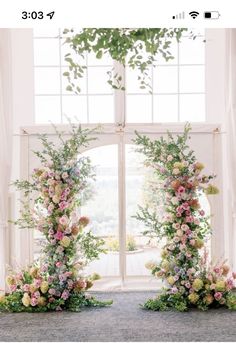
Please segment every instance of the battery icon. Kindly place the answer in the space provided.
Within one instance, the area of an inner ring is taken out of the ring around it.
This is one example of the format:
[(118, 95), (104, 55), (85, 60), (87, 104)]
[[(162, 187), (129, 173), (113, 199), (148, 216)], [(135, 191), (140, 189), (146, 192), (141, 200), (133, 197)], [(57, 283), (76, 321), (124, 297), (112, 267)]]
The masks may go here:
[(208, 12), (204, 12), (204, 18), (207, 19), (219, 19), (220, 15), (221, 14), (217, 11), (206, 11)]

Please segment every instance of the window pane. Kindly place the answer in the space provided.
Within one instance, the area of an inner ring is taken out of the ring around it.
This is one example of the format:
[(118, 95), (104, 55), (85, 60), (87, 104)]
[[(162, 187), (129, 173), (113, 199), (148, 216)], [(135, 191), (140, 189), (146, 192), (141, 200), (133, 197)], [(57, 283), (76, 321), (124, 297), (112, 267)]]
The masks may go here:
[(111, 68), (101, 67), (89, 67), (87, 71), (88, 73), (88, 93), (91, 94), (111, 94), (113, 93), (113, 89), (111, 87), (107, 82), (108, 81), (108, 77), (107, 72), (111, 70)]
[[(87, 72), (85, 69), (84, 74), (85, 75), (81, 78), (76, 79), (74, 83), (77, 85), (75, 86), (79, 86), (81, 90), (80, 94), (85, 94), (87, 93), (86, 82), (87, 82), (86, 79)], [(66, 68), (62, 68), (62, 77), (61, 75), (62, 81), (62, 94), (74, 94), (73, 92), (69, 91), (66, 90), (67, 86), (69, 85), (67, 79), (68, 78), (64, 76), (63, 73), (68, 71), (68, 69)]]
[(183, 37), (185, 38), (181, 38), (181, 42), (179, 44), (179, 60), (180, 64), (204, 64), (205, 62), (205, 46), (204, 37), (197, 37), (194, 39), (187, 37)]
[(59, 36), (59, 34), (60, 30), (58, 28), (46, 27), (48, 28), (35, 27), (33, 30), (34, 37), (46, 37), (55, 38)]
[(112, 95), (110, 96), (89, 96), (89, 122), (92, 123), (110, 123), (114, 122), (114, 100)]
[(88, 55), (88, 66), (95, 65), (107, 65), (112, 66), (113, 64), (113, 62), (109, 54), (104, 54), (102, 58), (101, 59), (97, 59), (95, 54), (92, 52), (91, 51)]
[(35, 105), (36, 123), (40, 124), (41, 123), (49, 123), (50, 121), (54, 123), (59, 123), (61, 122), (60, 101), (60, 97), (58, 96), (36, 96), (35, 99)]
[(35, 69), (35, 93), (38, 94), (59, 94), (60, 92), (60, 69), (58, 68), (42, 68), (38, 67), (36, 68)]
[(35, 39), (34, 42), (34, 64), (37, 65), (59, 65), (59, 40), (57, 39)]
[(126, 118), (128, 123), (148, 123), (152, 122), (152, 99), (150, 95), (127, 95), (126, 100)]
[[(140, 89), (140, 80), (138, 80), (138, 78), (140, 75), (141, 74), (131, 68), (126, 67), (125, 72), (126, 85), (126, 89), (127, 93), (138, 93), (147, 94), (149, 90), (148, 88), (142, 89)], [(151, 86), (151, 70), (149, 70), (149, 72), (150, 82), (148, 78), (147, 80), (150, 84)]]
[[(71, 120), (75, 122), (79, 121), (81, 123), (86, 123), (87, 121), (87, 97), (85, 96), (76, 96), (70, 95), (72, 96), (64, 96), (62, 97), (62, 101), (63, 115), (70, 118)], [(64, 119), (63, 121), (67, 122), (66, 118), (62, 118)]]
[(176, 95), (154, 95), (154, 104), (153, 102), (154, 109), (153, 107), (154, 115), (154, 122), (177, 122), (178, 120), (178, 96)]
[(197, 95), (199, 94), (195, 94), (191, 95), (180, 95), (180, 121), (185, 121), (200, 122), (205, 120), (205, 95), (203, 94)]
[(143, 168), (143, 155), (134, 151), (136, 146), (130, 145), (126, 145), (125, 149), (126, 155), (126, 234), (127, 232), (126, 241), (126, 269), (127, 275), (137, 276), (146, 275), (150, 275), (150, 271), (145, 268), (145, 263), (151, 260), (158, 260), (160, 256), (160, 251), (152, 241), (148, 245), (149, 238), (143, 236), (142, 232), (145, 231), (145, 224), (132, 217), (138, 212), (138, 205), (145, 206), (147, 198), (147, 192), (149, 193), (147, 185), (147, 180), (150, 179), (147, 168)]
[(182, 66), (179, 71), (180, 75), (180, 93), (203, 92), (204, 92), (205, 88), (205, 70), (204, 66)]
[(101, 254), (99, 259), (91, 263), (86, 271), (88, 274), (96, 272), (103, 276), (119, 276), (119, 237), (118, 230), (119, 226), (118, 221), (118, 149), (117, 145), (110, 145), (93, 149), (82, 154), (91, 158), (92, 165), (95, 165), (96, 179), (93, 189), (93, 196), (81, 210), (82, 215), (88, 216), (90, 219), (89, 227), (95, 235), (102, 237), (105, 241), (108, 249), (108, 254)]
[(178, 91), (178, 72), (177, 67), (171, 67), (165, 66), (167, 67), (159, 67), (153, 68), (153, 92), (156, 93), (177, 93)]

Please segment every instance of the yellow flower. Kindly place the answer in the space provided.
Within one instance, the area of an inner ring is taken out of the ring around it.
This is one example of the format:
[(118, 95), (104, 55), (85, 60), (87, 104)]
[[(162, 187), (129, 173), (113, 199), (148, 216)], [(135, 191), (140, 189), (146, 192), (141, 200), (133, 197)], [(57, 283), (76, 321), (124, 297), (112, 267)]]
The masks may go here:
[(169, 276), (167, 279), (167, 282), (171, 285), (173, 285), (175, 282), (175, 280), (173, 276)]
[(225, 291), (225, 286), (226, 288), (225, 281), (224, 280), (220, 280), (216, 282), (215, 289), (217, 291)]
[(166, 270), (164, 271), (169, 271), (170, 267), (170, 264), (167, 260), (163, 260), (161, 264), (162, 268)]
[(204, 190), (207, 195), (214, 195), (219, 193), (219, 190), (216, 186), (209, 184), (207, 188), (204, 189), (206, 190)]
[(146, 269), (151, 270), (155, 269), (157, 266), (157, 264), (153, 261), (148, 261), (145, 265)]
[(204, 243), (202, 239), (198, 238), (195, 240), (195, 246), (197, 249), (201, 249), (203, 247)]
[(0, 294), (0, 303), (3, 303), (5, 299), (5, 295), (4, 294)]
[(95, 281), (101, 279), (101, 276), (97, 273), (93, 273), (90, 279), (93, 281)]
[(64, 236), (60, 242), (61, 245), (66, 248), (67, 247), (70, 245), (71, 241), (69, 237), (68, 236)]
[(41, 306), (45, 306), (46, 304), (46, 298), (41, 296), (38, 298), (38, 305)]
[(177, 168), (180, 169), (184, 168), (184, 164), (181, 162), (175, 162), (173, 166), (175, 167), (173, 168)]
[(195, 291), (199, 291), (203, 286), (203, 281), (200, 279), (195, 279), (192, 285), (192, 286)]
[(164, 258), (168, 255), (168, 251), (166, 249), (162, 249), (161, 252), (161, 257)]
[(56, 204), (60, 202), (60, 197), (56, 195), (54, 195), (52, 199), (55, 204), (56, 202)]
[(10, 285), (14, 285), (15, 284), (15, 280), (14, 276), (7, 276), (6, 281), (6, 282), (10, 287)]
[(204, 298), (205, 299), (203, 299), (205, 303), (209, 305), (210, 304), (213, 302), (214, 298), (211, 294), (207, 294)]
[(49, 286), (48, 282), (47, 281), (43, 281), (41, 284), (41, 285), (40, 289), (43, 294), (47, 293)]
[(195, 164), (195, 169), (202, 171), (200, 170), (204, 169), (204, 167), (205, 167), (203, 163), (197, 162)]
[(172, 175), (177, 175), (181, 172), (180, 171), (178, 168), (174, 168), (172, 173), (174, 174)]
[(37, 289), (37, 287), (33, 284), (32, 283), (29, 287), (29, 289), (30, 293), (34, 293)]
[(176, 232), (179, 237), (182, 237), (183, 235), (183, 231), (179, 229), (178, 228), (177, 232)]
[(22, 302), (25, 307), (28, 307), (30, 304), (30, 295), (29, 297), (28, 293), (24, 293), (24, 295), (22, 299)]
[(30, 274), (33, 278), (37, 278), (39, 269), (36, 267), (31, 267), (30, 271), (29, 272)]
[(224, 264), (222, 267), (223, 271), (222, 275), (223, 274), (225, 276), (227, 276), (228, 273), (230, 268), (229, 267), (229, 266)]
[(200, 296), (196, 293), (192, 293), (190, 294), (189, 294), (188, 298), (190, 302), (194, 304), (198, 301), (199, 297)]

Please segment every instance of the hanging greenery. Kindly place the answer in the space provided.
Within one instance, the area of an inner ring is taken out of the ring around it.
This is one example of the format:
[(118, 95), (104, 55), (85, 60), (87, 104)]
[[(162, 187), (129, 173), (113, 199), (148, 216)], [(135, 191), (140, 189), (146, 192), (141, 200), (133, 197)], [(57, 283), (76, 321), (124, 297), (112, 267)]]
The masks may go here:
[[(72, 29), (64, 29), (63, 33), (65, 40), (65, 44), (69, 45), (71, 52), (65, 55), (65, 60), (68, 64), (68, 70), (63, 75), (67, 78), (68, 82), (67, 90), (78, 94), (81, 90), (78, 80), (84, 76), (84, 72), (86, 68), (86, 54), (93, 52), (98, 60), (107, 55), (124, 66), (126, 65), (132, 69), (138, 71), (138, 80), (141, 89), (147, 88), (151, 91), (148, 72), (151, 65), (155, 62), (159, 55), (167, 61), (174, 58), (171, 52), (171, 47), (174, 41), (179, 42), (182, 35), (188, 29), (182, 28), (169, 29), (165, 28), (138, 28), (134, 29), (124, 28), (83, 28), (80, 32), (76, 32)], [(125, 90), (124, 81), (121, 75), (113, 69), (107, 72), (108, 82), (113, 89)], [(85, 64), (81, 64), (81, 57)]]

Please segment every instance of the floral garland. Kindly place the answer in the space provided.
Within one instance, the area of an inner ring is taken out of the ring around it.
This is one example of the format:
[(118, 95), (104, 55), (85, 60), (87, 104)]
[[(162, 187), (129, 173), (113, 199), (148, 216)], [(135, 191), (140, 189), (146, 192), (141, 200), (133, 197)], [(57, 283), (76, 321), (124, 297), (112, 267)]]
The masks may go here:
[(218, 189), (209, 182), (216, 176), (202, 174), (205, 165), (197, 161), (193, 151), (189, 149), (186, 143), (190, 129), (187, 123), (183, 135), (177, 135), (176, 140), (169, 132), (167, 141), (162, 136), (159, 140), (151, 141), (148, 137), (137, 134), (135, 141), (137, 145), (137, 151), (143, 153), (146, 157), (145, 164), (153, 169), (158, 181), (162, 183), (164, 198), (165, 215), (160, 217), (156, 210), (152, 211), (149, 207), (140, 208), (135, 218), (143, 222), (147, 228), (145, 234), (159, 239), (166, 238), (166, 243), (163, 247), (161, 254), (161, 261), (158, 263), (151, 261), (146, 265), (156, 277), (163, 279), (168, 286), (163, 288), (163, 292), (154, 299), (150, 299), (144, 304), (144, 308), (154, 310), (167, 310), (173, 308), (180, 311), (185, 311), (192, 307), (196, 307), (202, 310), (214, 307), (225, 306), (236, 311), (236, 297), (232, 292), (236, 276), (234, 272), (230, 274), (228, 265), (224, 261), (214, 266), (208, 262), (207, 253), (204, 244), (209, 237), (210, 227), (206, 216), (199, 202), (199, 195), (203, 192), (208, 195), (219, 193)]
[(86, 290), (92, 287), (94, 281), (100, 277), (96, 274), (85, 277), (83, 271), (84, 267), (92, 260), (98, 258), (99, 253), (103, 251), (103, 240), (96, 237), (86, 229), (90, 219), (78, 216), (78, 209), (87, 197), (90, 179), (95, 176), (89, 158), (83, 157), (78, 158), (79, 151), (82, 146), (87, 146), (92, 138), (87, 137), (93, 132), (71, 124), (72, 131), (68, 140), (63, 140), (64, 134), (55, 129), (61, 144), (58, 148), (44, 135), (40, 137), (44, 150), (35, 152), (40, 160), (42, 167), (35, 169), (31, 176), (31, 181), (16, 181), (15, 185), (19, 191), (23, 191), (25, 198), (20, 218), (15, 223), (21, 228), (33, 228), (42, 232), (46, 240), (46, 245), (41, 259), (32, 265), (18, 272), (12, 271), (7, 278), (7, 283), (9, 287), (9, 293), (0, 295), (0, 310), (16, 312), (34, 312), (65, 309), (77, 311), (84, 306), (103, 306), (111, 304), (111, 301), (102, 302), (86, 294)]

